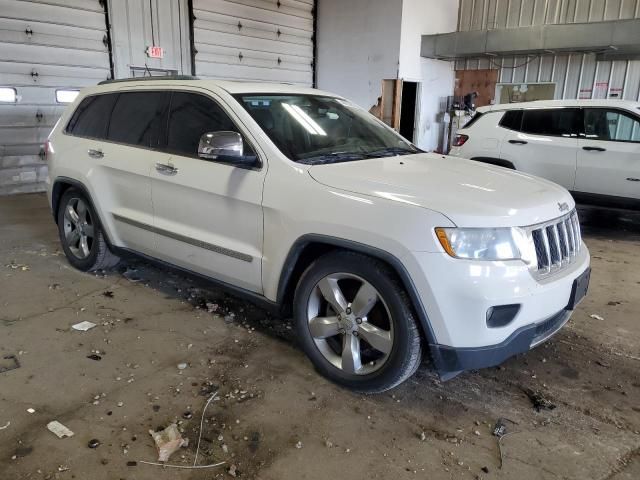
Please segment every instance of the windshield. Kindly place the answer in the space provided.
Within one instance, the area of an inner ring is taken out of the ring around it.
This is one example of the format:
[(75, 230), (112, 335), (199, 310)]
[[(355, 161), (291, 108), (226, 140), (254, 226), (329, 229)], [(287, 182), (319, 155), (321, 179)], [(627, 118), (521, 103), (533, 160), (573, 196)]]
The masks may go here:
[(257, 94), (242, 94), (235, 97), (243, 106), (280, 150), (290, 159), (301, 163), (312, 164), (333, 163), (396, 155), (416, 154), (421, 151), (370, 114), (341, 99), (315, 95)]

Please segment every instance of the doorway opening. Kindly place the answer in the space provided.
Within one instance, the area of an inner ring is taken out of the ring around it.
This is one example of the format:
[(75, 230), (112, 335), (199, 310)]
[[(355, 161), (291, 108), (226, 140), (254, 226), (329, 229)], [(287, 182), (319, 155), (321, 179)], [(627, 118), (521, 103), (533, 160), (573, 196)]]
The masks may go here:
[(400, 119), (399, 132), (403, 137), (414, 143), (415, 127), (418, 83), (414, 82), (402, 81), (402, 96), (400, 114)]

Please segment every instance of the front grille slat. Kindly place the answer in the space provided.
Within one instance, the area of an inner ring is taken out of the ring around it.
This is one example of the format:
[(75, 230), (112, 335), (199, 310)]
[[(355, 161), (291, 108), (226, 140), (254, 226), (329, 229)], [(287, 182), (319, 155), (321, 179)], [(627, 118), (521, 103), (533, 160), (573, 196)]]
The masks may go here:
[(554, 257), (554, 263), (561, 266), (562, 262), (562, 256), (560, 238), (557, 224), (554, 224), (551, 228), (552, 238), (555, 246), (554, 253), (555, 253)]
[(559, 225), (560, 225), (561, 233), (563, 241), (562, 248), (562, 252), (563, 260), (569, 260), (570, 256), (570, 245), (568, 233), (566, 223), (566, 221), (562, 221)]
[(571, 213), (560, 218), (537, 226), (529, 227), (530, 235), (530, 239), (533, 243), (537, 261), (534, 273), (538, 276), (544, 276), (562, 269), (569, 265), (574, 257), (576, 257), (580, 249), (581, 241), (580, 229), (577, 214), (574, 209)]
[(544, 265), (546, 266), (546, 272), (550, 272), (552, 261), (550, 244), (546, 227), (542, 231), (542, 238), (544, 247), (545, 257), (545, 261)]

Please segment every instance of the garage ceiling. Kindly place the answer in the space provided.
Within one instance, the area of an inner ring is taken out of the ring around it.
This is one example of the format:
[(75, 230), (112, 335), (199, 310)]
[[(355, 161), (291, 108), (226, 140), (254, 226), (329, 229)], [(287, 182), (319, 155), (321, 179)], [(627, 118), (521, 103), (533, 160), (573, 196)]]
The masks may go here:
[(313, 20), (314, 0), (283, 0), (277, 1), (255, 0), (193, 0), (194, 23), (193, 36), (195, 51), (195, 72), (199, 77), (240, 80), (284, 82), (311, 86), (313, 82)]
[(15, 88), (18, 98), (17, 103), (0, 103), (0, 194), (41, 189), (46, 172), (46, 167), (40, 155), (42, 146), (48, 134), (66, 106), (56, 101), (56, 89), (79, 89), (108, 78), (110, 74), (110, 63), (106, 39), (106, 26), (104, 9), (97, 0), (65, 0), (45, 1), (0, 0), (0, 86), (9, 86)]

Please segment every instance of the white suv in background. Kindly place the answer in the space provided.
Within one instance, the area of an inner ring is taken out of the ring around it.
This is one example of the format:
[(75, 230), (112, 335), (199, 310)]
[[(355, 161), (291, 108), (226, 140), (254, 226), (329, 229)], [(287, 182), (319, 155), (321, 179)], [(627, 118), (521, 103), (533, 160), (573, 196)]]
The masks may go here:
[(559, 101), (540, 101), (482, 107), (470, 122), (457, 132), (450, 155), (466, 158), (530, 173), (550, 180), (570, 190), (577, 202), (612, 207), (640, 209), (640, 103), (620, 100), (563, 100)]
[(589, 286), (589, 253), (581, 238), (574, 202), (566, 190), (550, 182), (500, 168), (421, 152), (377, 119), (344, 98), (312, 89), (292, 86), (157, 77), (145, 80), (113, 81), (82, 91), (51, 133), (47, 147), (49, 166), (48, 195), (64, 252), (73, 266), (86, 271), (114, 266), (122, 252), (129, 252), (204, 276), (242, 296), (282, 314), (293, 314), (300, 344), (318, 370), (333, 381), (361, 392), (379, 392), (397, 385), (415, 372), (426, 348), (436, 369), (445, 379), (464, 370), (495, 365), (546, 340), (564, 325)]

